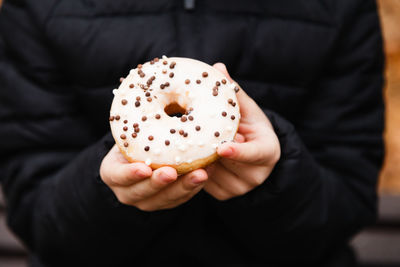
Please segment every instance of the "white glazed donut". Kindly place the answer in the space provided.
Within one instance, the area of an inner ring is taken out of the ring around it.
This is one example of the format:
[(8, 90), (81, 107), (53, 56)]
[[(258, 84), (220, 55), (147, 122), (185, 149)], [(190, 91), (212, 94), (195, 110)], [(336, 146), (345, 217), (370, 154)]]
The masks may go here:
[(233, 140), (238, 128), (240, 118), (240, 114), (236, 96), (239, 89), (236, 83), (230, 83), (222, 73), (208, 64), (190, 58), (168, 58), (163, 56), (162, 60), (158, 58), (132, 69), (126, 78), (121, 78), (121, 83), (118, 89), (113, 90), (114, 97), (110, 112), (110, 123), (113, 136), (121, 152), (129, 162), (141, 161), (155, 169), (164, 166), (170, 166), (176, 169), (179, 175), (206, 166), (219, 158), (216, 152), (218, 145), (224, 142)]

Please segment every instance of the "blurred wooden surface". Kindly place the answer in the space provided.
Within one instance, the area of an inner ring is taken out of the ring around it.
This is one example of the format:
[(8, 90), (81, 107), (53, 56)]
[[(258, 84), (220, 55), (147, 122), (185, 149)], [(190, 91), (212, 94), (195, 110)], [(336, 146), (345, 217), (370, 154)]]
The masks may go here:
[(388, 193), (400, 194), (400, 0), (378, 0), (379, 9), (384, 39), (384, 43), (386, 58), (386, 69), (385, 73), (386, 79), (386, 85), (384, 91), (386, 106), (386, 114), (385, 144), (386, 154), (384, 166), (381, 172), (380, 179), (380, 184), (379, 188), (381, 192)]

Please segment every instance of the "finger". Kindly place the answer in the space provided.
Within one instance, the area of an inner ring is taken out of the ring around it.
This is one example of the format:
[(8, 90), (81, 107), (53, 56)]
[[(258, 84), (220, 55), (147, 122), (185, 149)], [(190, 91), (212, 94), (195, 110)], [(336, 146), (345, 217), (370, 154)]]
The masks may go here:
[(222, 144), (217, 148), (217, 152), (219, 156), (233, 160), (245, 163), (256, 164), (264, 164), (269, 162), (275, 151), (273, 146), (268, 146), (266, 141), (261, 142), (257, 140), (252, 140), (247, 142), (241, 143), (228, 142)]
[(128, 189), (126, 193), (131, 202), (134, 203), (150, 197), (156, 194), (171, 183), (177, 180), (177, 173), (175, 169), (170, 167), (162, 167), (155, 170), (150, 178), (137, 183), (133, 185)]
[(226, 77), (231, 83), (235, 81), (231, 78), (231, 77), (225, 65), (226, 64), (224, 64), (220, 62), (213, 64), (213, 67), (217, 69), (226, 76)]
[(241, 143), (245, 142), (245, 138), (242, 134), (238, 133), (237, 132), (234, 138), (234, 141), (240, 143)]
[(221, 201), (229, 199), (233, 197), (230, 193), (225, 190), (224, 190), (214, 181), (210, 179), (204, 186), (203, 188), (205, 192), (209, 193), (208, 194)]
[(208, 178), (206, 171), (202, 169), (198, 169), (180, 177), (176, 182), (171, 184), (167, 187), (151, 197), (135, 204), (140, 208), (146, 210), (154, 210), (170, 208), (175, 207), (187, 201), (200, 191)]
[(224, 166), (219, 162), (218, 162), (212, 176), (210, 176), (210, 180), (216, 183), (220, 189), (229, 193), (225, 195), (235, 196), (242, 195), (246, 193), (253, 187), (244, 180), (239, 177)]
[(109, 168), (108, 172), (109, 172), (108, 176), (107, 176), (111, 186), (129, 186), (134, 184), (142, 180), (151, 176), (152, 174), (152, 169), (148, 166), (142, 163), (138, 163), (118, 164), (114, 164)]
[(112, 186), (125, 186), (133, 184), (147, 177), (151, 176), (152, 172), (151, 168), (146, 165), (142, 163), (130, 163), (126, 161), (121, 163), (117, 158), (119, 154), (118, 147), (116, 151), (113, 147), (103, 160), (101, 164), (100, 170), (100, 174), (103, 180), (107, 185)]
[(208, 179), (208, 175), (204, 169), (198, 169), (182, 176), (180, 178), (178, 181), (172, 184), (167, 188), (161, 192), (156, 196), (158, 201), (163, 202), (174, 202), (177, 200), (184, 198), (190, 194), (194, 190), (201, 185)]
[(258, 186), (262, 184), (268, 177), (273, 169), (273, 165), (264, 166), (266, 165), (251, 165), (250, 169), (248, 163), (243, 163), (225, 158), (221, 158), (218, 162), (228, 170), (233, 173), (242, 180), (248, 185), (252, 187)]

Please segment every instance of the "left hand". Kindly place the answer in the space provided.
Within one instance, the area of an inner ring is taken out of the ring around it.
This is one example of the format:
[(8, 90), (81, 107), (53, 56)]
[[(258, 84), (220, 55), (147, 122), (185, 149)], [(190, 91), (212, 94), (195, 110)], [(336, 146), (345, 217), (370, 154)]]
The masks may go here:
[[(281, 151), (279, 141), (269, 120), (257, 104), (241, 89), (237, 94), (241, 114), (241, 118), (238, 131), (235, 137), (235, 142), (224, 143), (218, 147), (217, 152), (222, 158), (215, 163), (206, 168), (209, 178), (203, 189), (218, 200), (227, 200), (231, 198), (245, 194), (256, 187), (262, 184), (267, 178), (280, 158)], [(232, 82), (233, 82), (224, 64), (217, 63), (213, 66), (220, 71)]]

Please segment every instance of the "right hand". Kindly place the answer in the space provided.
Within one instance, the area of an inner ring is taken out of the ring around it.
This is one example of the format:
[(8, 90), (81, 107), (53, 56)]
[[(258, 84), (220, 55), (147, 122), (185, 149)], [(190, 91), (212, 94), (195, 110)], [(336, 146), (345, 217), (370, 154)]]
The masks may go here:
[(195, 170), (179, 177), (175, 169), (171, 167), (162, 167), (153, 171), (150, 167), (141, 162), (129, 163), (123, 156), (116, 145), (115, 145), (104, 158), (100, 167), (100, 176), (104, 183), (111, 188), (119, 201), (124, 204), (134, 206), (143, 211), (152, 211), (173, 208), (189, 200), (202, 189), (208, 177), (206, 171), (202, 169)]

